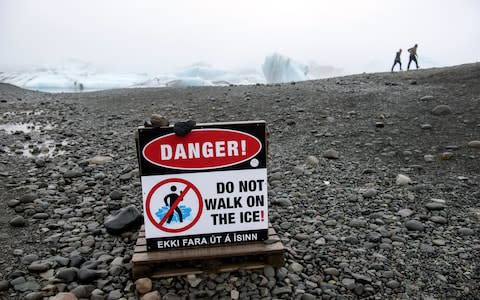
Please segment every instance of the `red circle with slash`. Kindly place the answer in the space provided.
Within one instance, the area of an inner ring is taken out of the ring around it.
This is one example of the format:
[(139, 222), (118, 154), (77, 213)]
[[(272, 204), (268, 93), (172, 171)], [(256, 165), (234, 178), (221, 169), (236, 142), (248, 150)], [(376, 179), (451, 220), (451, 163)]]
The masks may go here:
[[(200, 192), (197, 187), (190, 182), (184, 179), (178, 178), (169, 178), (161, 181), (152, 187), (147, 196), (146, 201), (145, 207), (147, 216), (150, 221), (154, 226), (163, 231), (171, 233), (177, 233), (185, 231), (189, 229), (195, 225), (200, 218), (201, 214), (203, 210), (203, 206), (202, 197)], [(152, 200), (153, 195), (158, 189), (164, 185), (170, 183), (178, 183), (185, 184), (185, 188), (184, 188), (179, 196), (174, 203), (169, 209), (166, 215), (158, 222), (154, 218), (151, 212), (150, 208), (150, 204)], [(183, 199), (186, 194), (190, 191), (190, 189), (194, 192), (198, 201), (198, 211), (192, 222), (185, 226), (180, 228), (168, 228), (164, 226), (165, 223), (171, 214), (173, 214), (175, 209), (180, 203)]]

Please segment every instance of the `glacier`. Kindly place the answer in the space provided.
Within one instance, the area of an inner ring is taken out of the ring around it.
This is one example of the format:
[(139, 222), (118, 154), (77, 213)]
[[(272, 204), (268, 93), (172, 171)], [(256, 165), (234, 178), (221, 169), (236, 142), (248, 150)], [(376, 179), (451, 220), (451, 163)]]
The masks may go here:
[[(261, 83), (280, 83), (313, 79), (325, 77), (319, 73), (332, 70), (330, 66), (321, 66), (311, 63), (307, 66), (289, 57), (274, 53), (265, 57), (261, 70), (257, 68), (248, 68), (229, 70), (214, 67), (205, 63), (198, 63), (187, 66), (172, 72), (153, 75), (144, 73), (123, 73), (103, 72), (98, 70), (89, 63), (71, 59), (59, 65), (14, 72), (0, 72), (0, 82), (12, 84), (27, 89), (48, 92), (82, 92), (122, 88), (145, 87), (168, 87), (179, 88), (199, 86), (227, 86), (231, 84), (238, 85), (245, 85)], [(337, 69), (332, 69), (337, 73)]]

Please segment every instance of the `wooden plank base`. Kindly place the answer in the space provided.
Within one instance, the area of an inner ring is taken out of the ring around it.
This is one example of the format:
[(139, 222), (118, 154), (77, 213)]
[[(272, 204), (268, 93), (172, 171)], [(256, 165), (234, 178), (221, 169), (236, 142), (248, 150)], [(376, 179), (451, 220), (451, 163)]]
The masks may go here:
[(135, 279), (143, 277), (161, 278), (164, 277), (181, 276), (193, 274), (229, 272), (241, 269), (247, 270), (261, 268), (267, 265), (271, 265), (275, 267), (279, 267), (284, 265), (284, 253), (285, 249), (274, 229), (270, 225), (269, 230), (269, 239), (265, 241), (254, 242), (238, 244), (232, 244), (193, 248), (171, 249), (147, 252), (145, 236), (143, 226), (140, 230), (132, 259), (132, 274)]

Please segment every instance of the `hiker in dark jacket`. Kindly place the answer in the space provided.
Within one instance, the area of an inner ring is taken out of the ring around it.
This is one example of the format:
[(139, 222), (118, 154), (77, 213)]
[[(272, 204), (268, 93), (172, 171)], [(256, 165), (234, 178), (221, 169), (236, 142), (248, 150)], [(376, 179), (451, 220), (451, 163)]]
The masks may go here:
[(396, 64), (398, 63), (400, 67), (400, 71), (402, 71), (401, 57), (402, 49), (399, 49), (399, 50), (396, 54), (395, 58), (394, 63), (391, 69), (391, 72), (393, 72), (393, 70)]
[(417, 60), (417, 49), (418, 45), (416, 43), (413, 48), (408, 49), (409, 54), (410, 52), (408, 67), (407, 65), (407, 70), (409, 70), (410, 64), (413, 60), (415, 62), (417, 70), (419, 68)]

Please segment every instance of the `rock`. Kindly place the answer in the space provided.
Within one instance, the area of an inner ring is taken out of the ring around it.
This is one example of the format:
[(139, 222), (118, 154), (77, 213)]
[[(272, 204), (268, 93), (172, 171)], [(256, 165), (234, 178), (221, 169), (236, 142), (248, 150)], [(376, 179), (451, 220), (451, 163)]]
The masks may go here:
[(49, 214), (47, 213), (37, 213), (32, 216), (32, 219), (43, 220), (49, 219)]
[(382, 235), (380, 233), (376, 232), (369, 232), (366, 237), (369, 242), (376, 243), (380, 242), (382, 238)]
[(335, 226), (337, 224), (336, 220), (332, 219), (328, 219), (330, 220), (327, 220), (324, 222), (325, 226)]
[(358, 282), (358, 281), (362, 283), (368, 283), (372, 282), (372, 278), (370, 276), (357, 273), (351, 273), (352, 277)]
[(433, 162), (435, 161), (435, 157), (434, 155), (426, 154), (428, 155), (424, 155), (424, 161), (427, 162)]
[(442, 203), (436, 202), (430, 202), (425, 205), (426, 208), (430, 210), (442, 210), (447, 207), (446, 206), (446, 205)]
[(152, 114), (150, 118), (150, 123), (151, 121), (152, 126), (157, 127), (165, 127), (169, 126), (169, 120), (165, 118), (160, 115), (156, 114)]
[(268, 265), (264, 267), (264, 275), (268, 278), (273, 278), (275, 275), (275, 270), (272, 266)]
[(237, 290), (233, 289), (232, 289), (230, 294), (230, 298), (233, 300), (238, 300), (240, 295), (240, 294)]
[(115, 214), (107, 217), (104, 225), (110, 234), (117, 234), (122, 233), (136, 227), (140, 226), (143, 222), (143, 216), (133, 204), (129, 206), (124, 208), (120, 210)]
[(411, 179), (407, 176), (402, 174), (398, 174), (396, 178), (396, 184), (401, 186), (410, 184), (412, 182)]
[(10, 220), (9, 223), (11, 226), (16, 227), (22, 227), (26, 225), (27, 223), (24, 217), (22, 216), (16, 216)]
[(293, 205), (292, 201), (290, 199), (286, 198), (282, 198), (278, 199), (275, 203), (280, 206), (283, 207), (288, 207)]
[(22, 203), (31, 203), (35, 200), (38, 199), (38, 195), (35, 193), (28, 193), (19, 198), (19, 201)]
[(329, 149), (323, 152), (323, 156), (324, 158), (333, 159), (338, 159), (339, 157), (339, 152), (333, 149)]
[(408, 230), (415, 231), (421, 231), (425, 230), (425, 226), (422, 222), (415, 220), (409, 220), (405, 222), (404, 225)]
[(430, 222), (431, 221), (435, 223), (441, 224), (445, 224), (447, 223), (447, 219), (445, 217), (439, 216), (433, 216), (430, 218)]
[(434, 99), (435, 98), (431, 95), (427, 95), (422, 97), (419, 99), (422, 101), (429, 101)]
[(0, 292), (5, 291), (7, 291), (8, 290), (10, 285), (8, 281), (6, 280), (0, 280)]
[(433, 246), (426, 244), (421, 244), (419, 248), (421, 252), (427, 253), (431, 254), (435, 252), (435, 248)]
[(46, 163), (44, 159), (38, 158), (40, 159), (36, 159), (35, 162), (36, 167), (40, 168), (45, 167)]
[(307, 240), (311, 237), (307, 234), (303, 233), (299, 233), (295, 235), (295, 239), (299, 241)]
[(123, 198), (123, 194), (122, 192), (118, 190), (115, 190), (111, 192), (110, 195), (109, 194), (111, 200), (121, 200)]
[(474, 230), (469, 228), (460, 228), (458, 231), (459, 234), (463, 236), (475, 235), (474, 234)]
[(39, 260), (39, 256), (35, 254), (28, 254), (23, 257), (21, 261), (23, 265), (29, 265), (35, 261)]
[(78, 279), (80, 282), (87, 283), (91, 282), (99, 277), (99, 273), (95, 270), (85, 268), (81, 268), (77, 273)]
[(384, 128), (385, 125), (384, 122), (376, 122), (375, 125), (375, 127), (380, 128)]
[(141, 297), (141, 300), (161, 300), (161, 297), (159, 292), (157, 291), (153, 291), (146, 294)]
[(355, 279), (349, 278), (345, 278), (341, 280), (343, 286), (344, 285), (347, 289), (351, 290), (355, 288)]
[(291, 288), (288, 286), (284, 286), (286, 287), (275, 287), (272, 291), (272, 295), (275, 296), (283, 294), (286, 294), (291, 293)]
[(34, 261), (28, 266), (28, 270), (31, 272), (38, 273), (44, 272), (50, 269), (51, 267), (51, 263), (47, 261)]
[(27, 300), (42, 300), (44, 295), (44, 293), (42, 292), (34, 292), (27, 294), (24, 299)]
[(93, 164), (100, 165), (105, 164), (113, 160), (113, 158), (109, 156), (96, 156), (87, 160), (87, 161), (89, 164)]
[(59, 271), (58, 271), (56, 276), (57, 278), (62, 280), (65, 282), (69, 283), (76, 280), (77, 276), (77, 269), (75, 268), (66, 268)]
[(453, 158), (454, 154), (455, 153), (447, 151), (442, 153), (441, 153), (437, 155), (437, 159), (442, 161), (445, 160), (451, 160), (449, 159)]
[(301, 297), (300, 299), (303, 300), (316, 300), (317, 298), (317, 297), (309, 293), (304, 293)]
[(148, 278), (141, 278), (135, 281), (136, 291), (141, 294), (144, 294), (150, 292), (152, 289), (152, 281)]
[(370, 189), (365, 190), (363, 194), (363, 197), (366, 198), (372, 198), (376, 196), (378, 192), (376, 189), (368, 188)]
[(349, 236), (345, 238), (345, 242), (351, 244), (358, 244), (360, 243), (359, 239), (355, 236)]
[(77, 268), (81, 266), (85, 261), (85, 258), (79, 255), (75, 255), (70, 257), (70, 267), (74, 267)]
[(60, 293), (55, 296), (56, 297), (51, 298), (51, 300), (78, 300), (78, 299), (74, 294), (70, 293)]
[(292, 262), (288, 267), (288, 269), (290, 272), (297, 273), (301, 273), (303, 271), (304, 267), (300, 264), (296, 262)]
[(444, 116), (452, 113), (452, 109), (447, 105), (439, 105), (432, 109), (431, 113), (436, 116)]
[(78, 168), (76, 168), (69, 170), (68, 170), (63, 174), (64, 178), (68, 178), (68, 179), (80, 177), (83, 175), (83, 171), (82, 169), (77, 167)]
[(468, 147), (473, 148), (475, 148), (480, 149), (480, 140), (476, 140), (468, 142)]
[(123, 295), (121, 291), (122, 290), (117, 289), (115, 290), (110, 291), (107, 297), (107, 300), (116, 300), (120, 299)]
[(293, 173), (299, 176), (304, 174), (305, 172), (305, 168), (302, 166), (295, 166), (292, 170)]
[(36, 282), (32, 281), (25, 281), (25, 282), (14, 285), (14, 289), (17, 291), (23, 292), (32, 291), (37, 291), (40, 289), (40, 285)]
[(20, 201), (15, 199), (12, 199), (7, 201), (7, 205), (12, 208), (15, 207), (21, 203)]
[(175, 134), (182, 137), (187, 135), (195, 126), (197, 122), (190, 120), (182, 122), (176, 122), (173, 127), (173, 130)]
[(324, 273), (328, 275), (334, 276), (338, 276), (340, 273), (338, 269), (331, 267), (332, 268), (328, 268), (324, 269)]
[(367, 225), (367, 221), (363, 219), (355, 218), (356, 219), (352, 219), (349, 224), (352, 228), (353, 227), (357, 228), (364, 227)]
[(93, 289), (94, 291), (94, 286), (92, 285), (80, 285), (69, 291), (73, 294), (78, 298), (89, 298), (92, 293)]
[(315, 167), (319, 165), (319, 159), (317, 157), (313, 156), (308, 156), (306, 159), (306, 164), (311, 166)]
[(202, 279), (197, 277), (193, 274), (189, 274), (188, 276), (187, 274), (187, 280), (191, 287), (195, 288), (196, 287), (202, 282)]
[(400, 282), (399, 282), (396, 280), (391, 280), (387, 282), (386, 285), (388, 287), (392, 289), (395, 289), (400, 287)]
[(446, 241), (442, 239), (435, 239), (431, 241), (433, 242), (432, 243), (435, 245), (440, 246), (444, 246), (446, 245)]
[(413, 213), (413, 211), (407, 208), (403, 209), (402, 209), (397, 212), (397, 214), (404, 218), (407, 217), (411, 216)]

